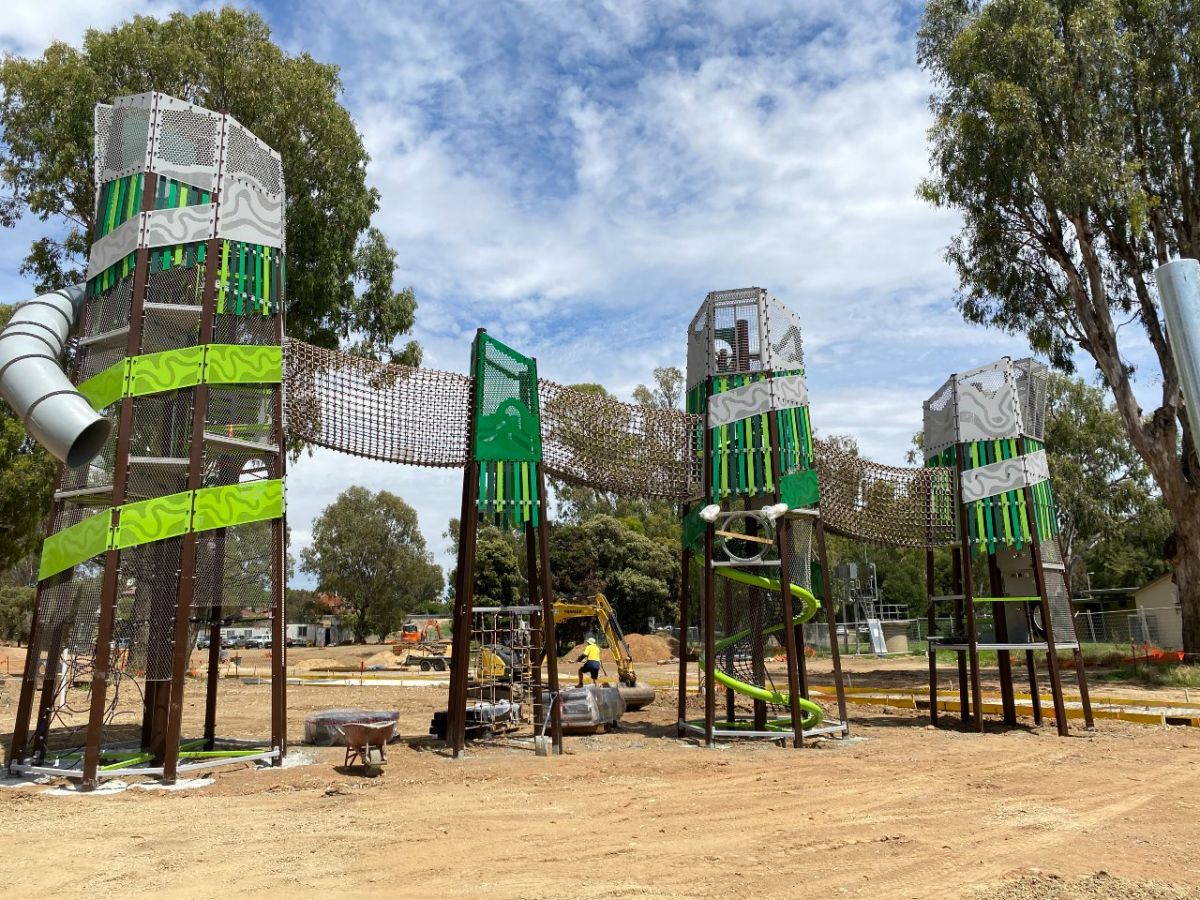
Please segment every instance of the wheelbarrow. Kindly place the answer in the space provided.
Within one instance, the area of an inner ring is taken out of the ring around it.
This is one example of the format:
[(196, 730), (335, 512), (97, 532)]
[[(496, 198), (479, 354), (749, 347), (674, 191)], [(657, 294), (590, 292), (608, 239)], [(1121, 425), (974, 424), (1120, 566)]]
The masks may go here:
[(394, 734), (397, 722), (393, 720), (385, 722), (373, 722), (345, 723), (337, 726), (346, 743), (345, 768), (357, 763), (362, 765), (367, 775), (378, 769), (386, 762), (386, 745)]

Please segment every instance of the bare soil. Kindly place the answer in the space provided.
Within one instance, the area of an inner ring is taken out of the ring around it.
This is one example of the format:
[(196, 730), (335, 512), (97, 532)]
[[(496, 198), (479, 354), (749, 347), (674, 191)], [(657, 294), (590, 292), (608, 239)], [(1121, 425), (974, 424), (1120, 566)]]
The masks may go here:
[[(1200, 731), (1102, 722), (1097, 733), (1058, 738), (1053, 728), (990, 729), (981, 736), (948, 723), (931, 730), (923, 713), (882, 707), (850, 706), (852, 739), (812, 741), (802, 751), (749, 741), (706, 749), (675, 736), (675, 691), (664, 689), (655, 705), (627, 715), (620, 733), (567, 739), (565, 757), (541, 758), (522, 740), (472, 745), (464, 760), (451, 760), (425, 735), (432, 712), (445, 706), (444, 686), (361, 686), (289, 685), (290, 757), (311, 762), (279, 769), (217, 769), (212, 785), (191, 791), (48, 796), (42, 787), (0, 788), (8, 850), (0, 859), (0, 878), (14, 896), (160, 897), (374, 896), (527, 898), (598, 897), (860, 896), (875, 898), (965, 897), (992, 900), (1200, 897)], [(342, 749), (300, 747), (305, 714), (346, 706), (399, 710), (404, 740), (390, 748), (384, 775), (372, 778), (342, 768)], [(260, 737), (267, 733), (270, 686), (229, 678), (220, 683), (219, 731), (227, 736)], [(849, 659), (846, 666), (855, 687), (921, 687), (924, 683), (924, 659)], [(321, 656), (352, 667), (386, 647), (290, 651), (289, 669)], [(0, 677), (0, 737), (8, 747), (19, 681)], [(197, 734), (203, 714), (202, 679), (185, 694), (185, 727)], [(268, 661), (263, 651), (243, 651), (240, 667), (264, 674)], [(675, 666), (639, 665), (643, 677), (668, 678)], [(828, 663), (809, 661), (813, 682), (828, 681)], [(1139, 690), (1144, 697), (1184, 700), (1180, 691)], [(688, 715), (701, 716), (700, 697), (692, 689)], [(23, 653), (10, 650), (8, 665), (18, 672)], [(1104, 693), (1133, 693), (1106, 683)]]

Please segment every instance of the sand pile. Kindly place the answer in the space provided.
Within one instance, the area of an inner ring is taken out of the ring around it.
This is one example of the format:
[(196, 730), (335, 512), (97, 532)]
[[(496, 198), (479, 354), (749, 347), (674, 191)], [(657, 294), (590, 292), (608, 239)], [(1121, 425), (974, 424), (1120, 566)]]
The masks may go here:
[(336, 659), (331, 657), (307, 657), (288, 661), (289, 668), (307, 671), (337, 669), (345, 664)]

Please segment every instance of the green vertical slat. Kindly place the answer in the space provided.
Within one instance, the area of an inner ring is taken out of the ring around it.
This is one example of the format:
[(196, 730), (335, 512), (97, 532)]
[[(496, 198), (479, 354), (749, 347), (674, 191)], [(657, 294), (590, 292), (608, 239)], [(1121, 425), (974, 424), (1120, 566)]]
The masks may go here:
[(245, 287), (245, 257), (246, 245), (242, 242), (238, 242), (238, 268), (235, 313), (239, 315), (243, 314)]

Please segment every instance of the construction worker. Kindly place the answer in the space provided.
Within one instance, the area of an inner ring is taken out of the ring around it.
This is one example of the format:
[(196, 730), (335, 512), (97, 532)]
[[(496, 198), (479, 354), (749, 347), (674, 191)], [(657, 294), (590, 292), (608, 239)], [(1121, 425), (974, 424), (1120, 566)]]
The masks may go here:
[(592, 683), (596, 685), (600, 669), (600, 649), (594, 637), (588, 637), (582, 654), (577, 658), (577, 662), (583, 662), (578, 673), (578, 687), (582, 687), (585, 674), (590, 674)]

